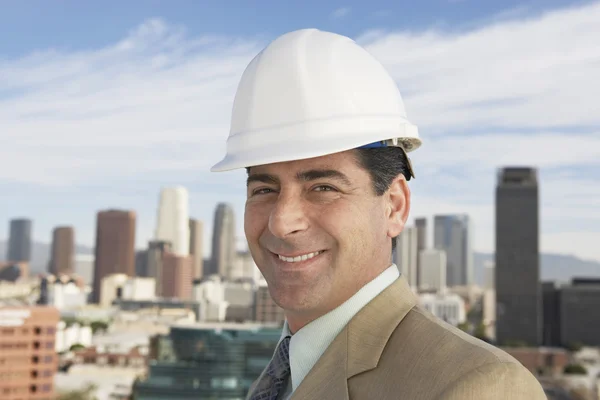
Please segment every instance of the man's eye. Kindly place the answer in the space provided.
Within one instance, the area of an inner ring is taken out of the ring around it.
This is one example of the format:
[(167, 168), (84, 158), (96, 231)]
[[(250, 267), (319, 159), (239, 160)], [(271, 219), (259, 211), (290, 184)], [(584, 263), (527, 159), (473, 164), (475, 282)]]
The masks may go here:
[(336, 190), (332, 187), (327, 185), (319, 185), (314, 188), (315, 191), (323, 192), (324, 191), (334, 191)]
[(269, 188), (259, 188), (261, 189), (257, 189), (252, 192), (253, 195), (267, 194), (273, 191)]

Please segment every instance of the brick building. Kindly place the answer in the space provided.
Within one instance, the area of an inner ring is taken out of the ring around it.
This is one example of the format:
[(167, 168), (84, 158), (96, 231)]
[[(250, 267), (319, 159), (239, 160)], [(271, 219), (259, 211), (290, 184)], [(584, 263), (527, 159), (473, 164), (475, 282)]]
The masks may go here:
[(4, 400), (33, 400), (52, 399), (54, 395), (54, 387), (53, 382), (58, 360), (55, 351), (55, 345), (56, 327), (60, 318), (58, 310), (51, 307), (36, 306), (12, 307), (4, 307), (0, 305), (0, 398)]

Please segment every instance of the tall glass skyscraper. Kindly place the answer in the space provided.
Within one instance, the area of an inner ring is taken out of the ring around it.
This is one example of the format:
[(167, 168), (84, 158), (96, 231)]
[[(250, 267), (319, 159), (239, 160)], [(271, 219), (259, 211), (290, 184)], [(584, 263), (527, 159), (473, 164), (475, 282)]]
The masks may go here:
[(444, 250), (446, 254), (447, 265), (446, 269), (447, 287), (460, 286), (466, 286), (472, 284), (473, 280), (473, 261), (470, 219), (467, 215), (439, 215), (434, 217), (434, 248), (440, 250)]
[(10, 221), (9, 238), (8, 248), (6, 257), (8, 261), (19, 262), (27, 262), (31, 261), (32, 231), (32, 221), (28, 219), (14, 219)]
[(219, 203), (215, 211), (213, 228), (211, 273), (225, 277), (229, 277), (231, 271), (235, 266), (237, 252), (236, 250), (235, 223), (234, 212), (232, 206), (226, 203)]
[(495, 263), (496, 311), (496, 335), (499, 345), (508, 345), (517, 343), (537, 346), (541, 344), (542, 334), (542, 295), (539, 277), (539, 203), (537, 171), (533, 168), (506, 168), (499, 171), (496, 192), (496, 240)]
[(155, 236), (156, 240), (163, 241), (171, 243), (173, 253), (177, 255), (184, 256), (189, 255), (190, 240), (189, 217), (189, 197), (187, 189), (183, 187), (174, 187), (170, 188), (165, 188), (161, 191), (157, 216), (157, 223)]

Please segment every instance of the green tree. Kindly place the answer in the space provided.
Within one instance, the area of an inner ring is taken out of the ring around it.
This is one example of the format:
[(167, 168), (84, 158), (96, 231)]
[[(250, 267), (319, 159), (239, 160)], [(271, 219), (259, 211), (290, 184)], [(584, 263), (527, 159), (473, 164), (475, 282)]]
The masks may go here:
[(468, 333), (470, 332), (470, 324), (468, 322), (459, 323), (457, 327), (461, 330)]
[(585, 367), (579, 364), (570, 364), (566, 366), (565, 365), (564, 372), (565, 374), (578, 375), (587, 375), (588, 371)]
[(477, 338), (486, 342), (491, 343), (491, 339), (486, 335), (486, 328), (482, 321), (477, 326), (474, 331), (473, 335)]
[(509, 340), (504, 343), (505, 348), (506, 347), (511, 347), (516, 348), (529, 347), (527, 343), (525, 341), (519, 340)]
[(102, 321), (94, 321), (90, 324), (93, 334), (94, 334), (98, 332), (100, 330), (106, 331), (108, 329), (108, 325), (106, 322)]
[(578, 342), (573, 342), (575, 343), (569, 343), (566, 347), (569, 351), (574, 352), (578, 352), (583, 348), (583, 344), (582, 344)]
[(81, 345), (83, 344), (75, 343), (77, 344), (73, 344), (70, 348), (69, 351), (76, 351), (80, 350), (85, 349), (85, 346)]

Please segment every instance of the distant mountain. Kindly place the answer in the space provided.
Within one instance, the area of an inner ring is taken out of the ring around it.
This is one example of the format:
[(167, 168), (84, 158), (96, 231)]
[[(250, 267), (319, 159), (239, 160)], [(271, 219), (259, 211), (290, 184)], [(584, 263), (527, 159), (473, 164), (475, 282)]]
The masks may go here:
[[(600, 262), (583, 260), (575, 256), (549, 253), (541, 253), (541, 281), (555, 281), (566, 282), (570, 281), (572, 277), (600, 277)], [(484, 281), (484, 264), (485, 262), (494, 260), (494, 254), (474, 253), (474, 279), (477, 284), (482, 285)]]
[[(558, 254), (542, 253), (541, 258), (541, 279), (545, 281), (552, 280), (566, 282), (570, 281), (572, 277), (600, 277), (600, 262), (583, 260), (575, 256)], [(32, 261), (30, 267), (31, 273), (39, 273), (46, 272), (50, 254), (50, 244), (35, 242), (33, 244)], [(484, 265), (486, 261), (495, 259), (493, 254), (474, 252), (474, 279), (476, 284), (483, 285), (484, 281)], [(76, 245), (76, 254), (94, 254), (94, 249), (86, 246)], [(7, 243), (0, 241), (0, 260), (5, 260)]]

